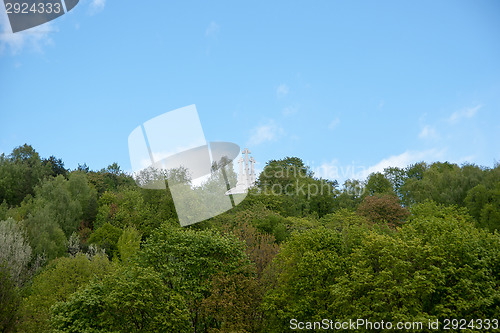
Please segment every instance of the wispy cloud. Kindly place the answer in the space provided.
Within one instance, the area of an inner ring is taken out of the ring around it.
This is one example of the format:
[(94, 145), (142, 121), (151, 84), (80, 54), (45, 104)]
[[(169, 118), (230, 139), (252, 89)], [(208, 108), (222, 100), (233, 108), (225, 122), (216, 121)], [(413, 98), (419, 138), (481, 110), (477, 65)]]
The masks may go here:
[(39, 53), (43, 52), (43, 47), (49, 45), (53, 45), (54, 41), (50, 38), (50, 34), (59, 30), (53, 26), (52, 22), (48, 22), (42, 25), (26, 30), (15, 33), (13, 33), (6, 12), (0, 9), (0, 55), (9, 50), (12, 55), (16, 55), (22, 52), (26, 48)]
[(289, 91), (289, 87), (285, 84), (280, 84), (277, 89), (276, 92), (277, 96), (279, 97), (283, 97), (287, 95), (288, 95)]
[(451, 123), (455, 123), (461, 120), (462, 119), (466, 119), (474, 117), (482, 106), (480, 103), (479, 105), (470, 108), (466, 108), (459, 111), (454, 112), (447, 120)]
[(331, 121), (328, 126), (329, 131), (330, 130), (334, 130), (340, 123), (340, 119), (337, 117)]
[(267, 124), (259, 126), (253, 129), (248, 144), (249, 146), (253, 146), (261, 144), (265, 142), (276, 141), (280, 137), (284, 135), (284, 131), (282, 127), (277, 125), (274, 121), (269, 121)]
[(297, 113), (298, 109), (299, 109), (298, 106), (289, 106), (284, 108), (283, 107), (282, 114), (285, 116), (289, 116)]
[(424, 139), (428, 139), (437, 138), (438, 136), (436, 131), (435, 128), (429, 125), (425, 125), (419, 134), (419, 138)]
[(394, 155), (383, 159), (374, 165), (369, 166), (352, 163), (353, 164), (341, 165), (336, 159), (323, 163), (317, 167), (310, 167), (316, 176), (337, 181), (342, 184), (349, 179), (356, 179), (362, 181), (366, 179), (371, 173), (378, 172), (383, 172), (386, 167), (396, 167), (403, 168), (409, 165), (422, 161), (431, 162), (436, 161), (444, 157), (445, 150), (429, 149), (431, 150), (419, 151), (406, 151), (403, 153), (398, 155)]
[(103, 10), (105, 6), (106, 2), (106, 0), (91, 0), (90, 7), (90, 12), (91, 14), (95, 14)]
[(370, 174), (376, 172), (383, 172), (384, 169), (388, 167), (397, 167), (402, 168), (420, 161), (425, 161), (430, 162), (438, 160), (443, 158), (445, 150), (431, 149), (423, 151), (406, 151), (403, 153), (398, 155), (394, 155), (383, 159), (379, 162), (372, 166), (367, 167), (360, 171), (357, 175), (357, 179), (364, 179)]
[(206, 29), (205, 32), (205, 36), (212, 38), (216, 38), (220, 31), (220, 27), (216, 22), (212, 21)]

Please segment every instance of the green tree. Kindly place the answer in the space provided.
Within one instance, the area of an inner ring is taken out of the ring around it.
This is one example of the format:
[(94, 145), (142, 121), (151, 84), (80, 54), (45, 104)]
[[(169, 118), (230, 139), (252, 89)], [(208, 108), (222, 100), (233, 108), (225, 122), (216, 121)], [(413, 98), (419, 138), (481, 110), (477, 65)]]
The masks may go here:
[(33, 195), (35, 187), (40, 184), (43, 179), (51, 174), (51, 170), (49, 165), (44, 165), (38, 153), (29, 145), (25, 144), (14, 149), (10, 155), (0, 154), (0, 202), (4, 200), (11, 206), (19, 205), (25, 197), (29, 194)]
[(18, 315), (18, 310), (21, 298), (20, 299), (18, 288), (16, 284), (11, 277), (10, 269), (7, 267), (0, 261), (0, 332), (15, 332)]
[(270, 201), (274, 201), (278, 208), (278, 212), (284, 216), (305, 216), (311, 214), (322, 216), (332, 211), (334, 206), (334, 192), (338, 185), (337, 181), (319, 178), (315, 178), (313, 172), (304, 163), (300, 158), (294, 157), (287, 157), (281, 160), (272, 160), (267, 163), (257, 181), (257, 185), (260, 193), (259, 197), (270, 197), (263, 200)]
[(499, 261), (500, 239), (498, 234), (494, 235), (482, 230), (475, 228), (469, 217), (452, 207), (437, 206), (430, 201), (421, 206), (417, 206), (411, 219), (399, 232), (391, 235), (370, 234), (365, 239), (362, 246), (352, 253), (347, 273), (333, 290), (332, 312), (339, 318), (345, 319), (353, 317), (369, 318), (374, 321), (380, 320), (403, 321), (421, 321), (425, 322), (429, 319), (459, 318), (472, 319), (498, 315), (500, 297), (499, 288)]
[(89, 185), (85, 174), (78, 172), (72, 172), (67, 179), (60, 175), (44, 182), (35, 189), (35, 197), (33, 201), (33, 211), (39, 211), (44, 210), (48, 216), (57, 223), (68, 237), (77, 230), (80, 225), (90, 224), (91, 220), (85, 223), (84, 218), (92, 219), (95, 214), (91, 211), (95, 209), (96, 192)]
[(287, 243), (283, 246), (273, 262), (276, 273), (273, 283), (274, 287), (265, 297), (262, 305), (267, 319), (266, 331), (288, 331), (290, 318), (294, 318), (300, 321), (319, 321), (325, 318), (331, 318), (332, 314), (329, 310), (329, 305), (332, 301), (329, 291), (330, 286), (334, 285), (340, 276), (344, 275), (345, 262), (341, 237), (337, 231), (321, 227), (317, 229), (312, 229), (302, 233), (295, 233)]
[(467, 194), (465, 200), (465, 204), (471, 214), (475, 219), (479, 227), (485, 228), (491, 231), (500, 230), (500, 180), (495, 183), (487, 183), (489, 189), (484, 184), (480, 184), (471, 189)]
[(200, 309), (202, 302), (211, 295), (211, 281), (213, 277), (219, 274), (227, 275), (240, 274), (251, 276), (253, 268), (245, 252), (244, 244), (231, 235), (224, 235), (212, 230), (204, 230), (198, 231), (187, 229), (173, 228), (165, 223), (161, 228), (157, 229), (145, 243), (140, 258), (141, 266), (151, 267), (160, 274), (165, 285), (182, 295), (186, 299), (190, 313), (191, 329), (195, 331), (203, 330), (212, 327), (220, 327), (215, 318), (205, 317)]
[(99, 206), (95, 224), (95, 227), (99, 227), (108, 222), (114, 226), (122, 229), (128, 226), (133, 226), (144, 235), (149, 235), (151, 231), (158, 227), (161, 221), (156, 219), (149, 205), (146, 204), (138, 188), (128, 188), (118, 192), (105, 192), (99, 200)]
[(393, 194), (393, 187), (391, 181), (384, 176), (384, 174), (379, 172), (375, 173), (369, 175), (366, 183), (365, 190), (366, 188), (365, 195), (384, 194)]
[(88, 243), (97, 245), (99, 248), (104, 249), (110, 258), (114, 258), (117, 254), (118, 248), (118, 242), (122, 233), (122, 229), (114, 226), (107, 222), (106, 223), (93, 232), (88, 239)]
[(23, 312), (22, 329), (26, 332), (37, 332), (48, 331), (50, 327), (49, 321), (51, 316), (50, 309), (55, 303), (65, 301), (75, 292), (81, 287), (89, 283), (89, 281), (95, 277), (102, 278), (114, 269), (106, 256), (96, 255), (90, 259), (85, 255), (81, 253), (73, 257), (60, 258), (50, 262), (46, 268), (39, 274), (35, 277), (31, 286), (28, 290), (28, 296), (24, 299), (22, 304)]
[(140, 248), (141, 239), (141, 235), (135, 228), (131, 226), (124, 229), (121, 235), (118, 240), (117, 244), (117, 248), (120, 255), (120, 259), (124, 262), (128, 262), (131, 258), (137, 254)]
[(57, 303), (53, 308), (53, 315), (52, 324), (55, 332), (185, 332), (189, 331), (189, 314), (184, 301), (181, 296), (164, 284), (159, 273), (150, 268), (143, 268), (136, 266), (126, 266), (101, 280), (94, 280), (85, 288), (75, 293), (65, 302)]
[(49, 158), (41, 160), (43, 165), (48, 165), (51, 171), (51, 176), (55, 177), (59, 175), (66, 177), (68, 173), (68, 171), (64, 166), (64, 162), (60, 159), (58, 159), (54, 156), (50, 156)]
[(64, 233), (57, 223), (45, 210), (40, 210), (33, 215), (29, 215), (23, 222), (27, 231), (29, 242), (33, 251), (34, 258), (40, 256), (49, 260), (51, 260), (64, 255), (67, 249), (67, 239)]

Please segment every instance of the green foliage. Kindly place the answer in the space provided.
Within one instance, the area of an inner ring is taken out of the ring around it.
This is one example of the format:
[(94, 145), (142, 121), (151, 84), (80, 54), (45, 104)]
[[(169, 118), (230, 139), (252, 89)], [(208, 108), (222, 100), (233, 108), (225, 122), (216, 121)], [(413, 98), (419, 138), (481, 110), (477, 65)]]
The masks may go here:
[(50, 175), (54, 177), (61, 175), (65, 177), (66, 177), (68, 173), (68, 169), (64, 168), (64, 164), (62, 160), (58, 159), (54, 156), (50, 156), (49, 158), (45, 159), (42, 160), (42, 163), (45, 167), (45, 165), (49, 167), (51, 172)]
[(252, 267), (245, 251), (244, 244), (231, 235), (224, 235), (212, 230), (204, 230), (198, 231), (187, 229), (173, 228), (165, 223), (161, 228), (157, 229), (146, 242), (141, 253), (140, 262), (142, 266), (151, 267), (157, 271), (166, 285), (183, 296), (186, 300), (189, 308), (193, 330), (198, 330), (202, 327), (211, 327), (213, 318), (203, 316), (200, 310), (201, 303), (211, 295), (211, 279), (218, 274), (241, 274), (250, 275)]
[(488, 188), (482, 184), (477, 185), (469, 191), (465, 200), (466, 207), (468, 208), (470, 213), (476, 220), (479, 226), (491, 230), (489, 231), (500, 230), (500, 179), (493, 188), (491, 183), (490, 188)]
[(52, 173), (50, 165), (44, 165), (38, 153), (29, 145), (25, 144), (14, 149), (10, 155), (0, 154), (0, 202), (6, 201), (11, 206), (19, 205), (28, 194), (33, 195), (35, 187), (46, 177)]
[(150, 268), (143, 268), (136, 266), (126, 266), (101, 280), (93, 280), (88, 287), (75, 293), (65, 302), (59, 303), (54, 306), (52, 324), (55, 332), (172, 332), (184, 332), (189, 331), (189, 315), (185, 303), (182, 298), (170, 288), (163, 283), (159, 273)]
[[(63, 161), (52, 156), (43, 160), (31, 146), (23, 145), (0, 159), (0, 331), (38, 332), (43, 331), (66, 332), (288, 332), (291, 318), (306, 321), (328, 318), (334, 320), (365, 318), (374, 321), (424, 321), (439, 318), (496, 318), (500, 312), (500, 182), (500, 163), (491, 169), (467, 164), (435, 163), (428, 165), (422, 162), (403, 168), (388, 167), (383, 173), (373, 173), (365, 181), (349, 180), (338, 190), (336, 181), (317, 178), (301, 159), (294, 157), (268, 161), (256, 185), (236, 208), (187, 228), (179, 228), (175, 207), (168, 186), (170, 181), (187, 180), (188, 175), (183, 167), (170, 172), (143, 171), (136, 180), (140, 185), (153, 179), (165, 184), (166, 190), (141, 189), (116, 163), (96, 172), (84, 165), (71, 172), (65, 169)], [(214, 195), (207, 200), (213, 204), (225, 182), (223, 175), (216, 173), (197, 190)], [(186, 207), (203, 207), (207, 203), (186, 184)], [(33, 273), (46, 258), (50, 263), (33, 278)], [(225, 176), (234, 181), (236, 176), (230, 167)], [(93, 255), (98, 247), (105, 250), (112, 262), (102, 253)], [(84, 255), (79, 252), (88, 247), (91, 253)]]
[(266, 233), (262, 233), (256, 228), (248, 222), (243, 222), (233, 225), (226, 224), (224, 227), (224, 232), (231, 232), (241, 241), (245, 242), (246, 248), (246, 252), (250, 260), (255, 263), (257, 276), (261, 276), (264, 271), (271, 262), (275, 255), (278, 253), (279, 247), (275, 242), (274, 236)]
[(123, 172), (117, 164), (118, 163), (113, 163), (106, 168), (99, 171), (90, 171), (87, 165), (80, 166), (79, 170), (86, 173), (90, 183), (94, 186), (99, 196), (108, 191), (117, 191), (122, 188), (126, 188), (130, 187), (135, 186), (133, 178)]
[(261, 325), (262, 315), (259, 307), (263, 294), (263, 290), (258, 280), (254, 277), (243, 274), (224, 274), (220, 273), (211, 278), (211, 283), (210, 296), (204, 299), (201, 304), (200, 311), (205, 318), (213, 318), (209, 332), (257, 332), (261, 331)]
[[(447, 162), (443, 163), (437, 162), (426, 168), (420, 168), (418, 172), (413, 170), (415, 166), (407, 170), (407, 179), (401, 189), (403, 196), (403, 202), (407, 205), (422, 202), (429, 199), (441, 204), (462, 206), (469, 190), (479, 184), (483, 180), (485, 173), (481, 168), (473, 165), (465, 165), (461, 167)], [(411, 174), (415, 174), (412, 178)]]
[(140, 249), (141, 237), (140, 233), (133, 227), (129, 227), (124, 229), (121, 235), (118, 240), (117, 244), (117, 248), (120, 255), (120, 259), (124, 262), (129, 261), (132, 257), (136, 255)]
[(12, 280), (11, 276), (10, 269), (7, 267), (0, 261), (0, 332), (13, 332), (15, 327), (17, 323), (18, 312), (18, 308), (20, 303), (20, 298), (18, 290), (16, 283)]
[(53, 219), (46, 210), (40, 210), (34, 214), (36, 215), (29, 215), (27, 219), (23, 221), (28, 234), (29, 241), (35, 257), (41, 256), (49, 260), (62, 256), (66, 253), (67, 245), (67, 239), (64, 233), (58, 224)]
[(354, 314), (361, 317), (389, 320), (412, 320), (428, 318), (478, 318), (498, 315), (500, 300), (499, 287), (499, 259), (500, 241), (499, 237), (477, 229), (472, 224), (455, 212), (450, 214), (441, 210), (442, 217), (428, 216), (414, 218), (394, 236), (382, 235), (372, 235), (365, 240), (364, 246), (353, 254), (351, 270), (337, 290), (336, 298), (343, 299), (338, 308), (346, 317)]
[(107, 254), (112, 258), (115, 257), (118, 250), (118, 241), (122, 233), (121, 229), (110, 224), (107, 222), (92, 233), (88, 240), (88, 244), (95, 244), (99, 246), (99, 248), (104, 249)]
[(330, 286), (335, 284), (338, 278), (343, 275), (345, 268), (345, 262), (340, 234), (336, 231), (321, 227), (301, 233), (295, 233), (287, 243), (283, 246), (273, 262), (276, 267), (275, 287), (266, 296), (263, 302), (263, 308), (266, 314), (269, 326), (266, 330), (273, 331), (286, 331), (289, 326), (289, 319), (294, 318), (300, 321), (308, 321), (321, 320), (325, 318), (331, 318), (332, 314), (328, 309), (332, 300), (328, 290)]
[(68, 238), (75, 230), (76, 232), (80, 220), (82, 216), (82, 207), (79, 201), (73, 197), (71, 192), (68, 189), (69, 182), (63, 176), (59, 175), (57, 177), (45, 182), (35, 190), (36, 194), (34, 200), (35, 210), (39, 211), (43, 210), (52, 220), (58, 224)]
[(22, 329), (26, 332), (35, 332), (48, 331), (50, 326), (49, 322), (50, 318), (50, 307), (59, 302), (66, 301), (70, 295), (89, 282), (92, 278), (97, 277), (101, 278), (112, 271), (113, 268), (106, 256), (96, 255), (90, 259), (85, 255), (80, 253), (73, 257), (60, 258), (50, 262), (48, 266), (38, 275), (34, 279), (32, 284), (28, 291), (28, 295), (23, 301), (23, 316)]
[(305, 165), (301, 159), (296, 157), (288, 157), (281, 160), (272, 160), (268, 162), (259, 177), (257, 183), (260, 195), (252, 199), (264, 201), (268, 207), (278, 212), (284, 216), (305, 216), (311, 214), (315, 214), (320, 217), (331, 212), (334, 206), (334, 191), (338, 185), (338, 182), (315, 177), (309, 167)]
[(263, 305), (270, 326), (267, 331), (286, 331), (291, 317), (302, 321), (320, 320), (324, 318), (340, 321), (355, 318), (368, 318), (372, 321), (425, 321), (429, 319), (460, 318), (496, 318), (500, 310), (500, 256), (500, 235), (476, 229), (468, 216), (462, 214), (463, 210), (439, 206), (428, 202), (413, 209), (415, 215), (396, 233), (384, 234), (366, 229), (354, 247), (346, 247), (344, 238), (335, 230), (317, 229), (294, 235), (283, 247), (273, 263), (276, 267), (275, 288), (266, 295)]
[(365, 188), (365, 195), (384, 194), (393, 194), (393, 185), (390, 180), (385, 177), (382, 173), (376, 172), (378, 173), (373, 173), (369, 175)]
[(333, 205), (334, 209), (344, 209), (355, 210), (361, 202), (363, 197), (366, 190), (364, 184), (358, 180), (345, 180), (342, 191), (337, 191), (334, 200)]
[(278, 215), (269, 215), (257, 220), (255, 224), (258, 230), (264, 233), (273, 235), (277, 243), (281, 243), (287, 238), (289, 237), (291, 232), (287, 230), (286, 223), (286, 219)]
[(320, 219), (320, 223), (324, 226), (330, 229), (335, 229), (341, 231), (355, 225), (366, 225), (368, 221), (364, 217), (357, 214), (356, 213), (346, 209), (342, 209), (333, 213), (326, 215)]
[(122, 229), (128, 226), (133, 226), (143, 234), (149, 235), (153, 229), (159, 226), (160, 221), (156, 219), (149, 205), (145, 203), (140, 191), (136, 188), (124, 189), (119, 192), (105, 192), (99, 200), (99, 206), (95, 224), (96, 229), (108, 222), (114, 226)]

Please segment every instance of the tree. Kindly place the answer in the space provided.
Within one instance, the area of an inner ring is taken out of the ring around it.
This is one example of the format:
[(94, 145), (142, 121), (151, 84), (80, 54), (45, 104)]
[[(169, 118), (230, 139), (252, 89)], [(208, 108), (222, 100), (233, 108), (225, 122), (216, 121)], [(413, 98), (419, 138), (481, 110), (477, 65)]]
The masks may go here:
[(227, 224), (223, 226), (224, 233), (231, 232), (241, 241), (245, 242), (246, 248), (246, 252), (250, 260), (255, 263), (257, 276), (260, 277), (266, 268), (271, 262), (275, 255), (278, 253), (279, 247), (275, 242), (274, 236), (270, 234), (260, 232), (248, 222), (242, 222), (232, 226)]
[(120, 259), (124, 262), (128, 262), (131, 258), (137, 254), (140, 248), (141, 238), (140, 233), (133, 227), (131, 226), (124, 229), (121, 235), (118, 240), (117, 244), (117, 248), (120, 255)]
[(436, 162), (429, 167), (419, 166), (417, 165), (407, 169), (408, 178), (400, 189), (403, 195), (403, 201), (406, 206), (416, 203), (424, 202), (427, 198), (441, 204), (462, 206), (469, 190), (480, 184), (485, 175), (482, 169), (474, 165), (465, 164), (461, 168), (458, 165), (446, 162)]
[[(346, 230), (358, 239), (343, 237), (338, 231), (321, 228), (294, 234), (284, 246), (271, 265), (276, 268), (272, 288), (264, 298), (263, 308), (270, 327), (266, 327), (267, 331), (288, 331), (291, 317), (300, 321), (320, 321), (324, 318), (341, 321), (357, 318), (366, 318), (373, 322), (381, 320), (395, 322), (406, 321), (426, 323), (430, 320), (449, 318), (495, 318), (498, 314), (500, 299), (499, 287), (500, 283), (500, 235), (475, 228), (472, 219), (464, 214), (465, 210), (452, 207), (439, 206), (430, 201), (413, 207), (411, 219), (396, 232), (383, 234), (376, 229), (359, 229), (354, 223)], [(370, 329), (357, 329), (362, 332)], [(352, 246), (346, 246), (348, 240)], [(342, 232), (347, 229), (343, 225)]]
[(68, 171), (64, 166), (64, 162), (60, 159), (58, 159), (54, 156), (50, 156), (49, 158), (45, 159), (42, 160), (42, 163), (45, 167), (45, 165), (49, 166), (49, 167), (51, 171), (51, 176), (55, 177), (59, 175), (61, 175), (65, 177), (67, 176)]
[(253, 268), (245, 252), (244, 245), (233, 236), (229, 235), (223, 235), (213, 230), (204, 230), (198, 231), (187, 229), (174, 228), (165, 224), (152, 233), (150, 238), (145, 243), (139, 260), (142, 267), (150, 267), (159, 273), (164, 284), (184, 297), (186, 301), (190, 312), (191, 330), (197, 331), (203, 329), (221, 326), (214, 318), (204, 316), (200, 308), (204, 299), (210, 297), (212, 288), (211, 281), (216, 275), (221, 274), (225, 275), (240, 274), (251, 277)]
[(94, 187), (96, 189), (99, 196), (107, 191), (111, 191), (115, 192), (122, 187), (132, 187), (136, 185), (133, 179), (130, 175), (125, 174), (117, 164), (118, 163), (113, 163), (106, 168), (99, 171), (90, 171), (86, 165), (81, 166), (82, 170), (87, 174), (89, 181)]
[(21, 225), (11, 218), (10, 218), (5, 221), (0, 221), (0, 265), (4, 266), (9, 272), (13, 281), (19, 286), (22, 284), (25, 271), (31, 259), (32, 250), (26, 239), (24, 230), (23, 230)]
[(123, 267), (101, 280), (94, 280), (85, 288), (73, 294), (67, 301), (58, 303), (54, 306), (52, 324), (55, 332), (173, 332), (189, 332), (189, 315), (184, 300), (180, 295), (164, 284), (159, 273), (150, 268), (144, 268), (132, 265)]
[(368, 179), (365, 187), (366, 191), (365, 190), (365, 195), (384, 194), (393, 194), (393, 188), (392, 184), (389, 179), (387, 179), (382, 173), (378, 172), (377, 173), (373, 173), (368, 176)]
[(35, 332), (48, 331), (50, 327), (49, 323), (51, 315), (50, 310), (52, 306), (59, 302), (65, 301), (75, 292), (81, 287), (87, 285), (94, 277), (102, 278), (113, 270), (113, 267), (106, 256), (96, 255), (90, 259), (85, 255), (80, 253), (73, 257), (68, 257), (60, 258), (50, 262), (48, 266), (38, 275), (35, 277), (31, 286), (28, 290), (28, 295), (23, 301), (23, 314), (22, 329), (27, 332)]
[(300, 321), (320, 321), (324, 318), (331, 318), (333, 313), (329, 311), (329, 305), (332, 301), (329, 288), (336, 283), (337, 279), (344, 274), (345, 262), (342, 243), (340, 235), (337, 231), (321, 227), (292, 235), (291, 239), (283, 246), (273, 262), (276, 274), (272, 282), (274, 287), (265, 296), (262, 306), (267, 319), (267, 331), (288, 331), (290, 318), (294, 318)]
[(393, 195), (374, 195), (365, 197), (357, 209), (357, 213), (365, 217), (371, 222), (375, 224), (387, 224), (392, 227), (396, 227), (401, 226), (410, 214), (406, 208), (402, 207), (399, 198)]
[(492, 231), (500, 229), (500, 181), (497, 181), (495, 187), (493, 187), (495, 183), (491, 184), (487, 184), (489, 188), (487, 188), (484, 184), (480, 184), (471, 189), (467, 194), (465, 200), (465, 204), (471, 214), (475, 219), (479, 227), (482, 227)]
[(209, 332), (257, 332), (261, 331), (262, 319), (262, 314), (259, 307), (263, 294), (263, 289), (256, 277), (243, 274), (229, 274), (219, 273), (211, 278), (210, 296), (204, 299), (201, 304), (200, 311), (205, 318), (213, 318), (214, 322), (210, 328)]
[(122, 229), (114, 226), (107, 222), (102, 226), (100, 227), (92, 233), (88, 240), (88, 243), (97, 245), (99, 248), (104, 249), (110, 258), (114, 258), (117, 254), (118, 248), (118, 242), (122, 233)]
[(114, 226), (122, 229), (128, 226), (133, 226), (144, 235), (149, 235), (153, 229), (159, 226), (160, 222), (154, 216), (151, 208), (145, 202), (138, 188), (128, 188), (116, 193), (107, 191), (101, 197), (98, 202), (99, 206), (95, 224), (95, 227), (99, 227), (108, 222)]
[(344, 182), (342, 190), (336, 192), (335, 194), (333, 206), (336, 209), (344, 209), (355, 210), (360, 203), (366, 191), (364, 184), (358, 180), (353, 180), (349, 179)]
[(96, 195), (95, 190), (90, 188), (85, 174), (80, 172), (72, 172), (67, 179), (60, 175), (44, 182), (35, 189), (34, 210), (39, 211), (44, 210), (48, 216), (57, 223), (68, 237), (77, 230), (82, 223), (84, 225), (92, 223), (90, 220), (85, 223), (85, 219), (92, 220), (95, 215)]
[(499, 291), (499, 262), (500, 239), (498, 234), (494, 235), (482, 230), (475, 228), (469, 217), (463, 215), (463, 211), (450, 207), (438, 206), (431, 202), (415, 207), (412, 218), (399, 232), (391, 235), (382, 235), (373, 232), (366, 237), (362, 246), (352, 253), (346, 275), (342, 278), (332, 294), (334, 301), (332, 309), (337, 318), (369, 318), (373, 321), (381, 320), (400, 321), (421, 321), (425, 322), (429, 319), (460, 318), (469, 319), (497, 316), (500, 297)]
[[(268, 162), (259, 177), (257, 183), (261, 196), (266, 196), (272, 198), (266, 200), (272, 200), (279, 204), (279, 212), (284, 216), (305, 216), (309, 214), (315, 214), (322, 216), (332, 211), (334, 204), (334, 192), (338, 185), (337, 181), (318, 178), (314, 178), (314, 173), (304, 163), (300, 158), (294, 157), (287, 157), (281, 160), (272, 160)], [(274, 197), (280, 197), (275, 201)]]
[(40, 256), (49, 260), (51, 260), (64, 255), (67, 249), (67, 239), (64, 233), (57, 223), (45, 210), (40, 210), (33, 215), (29, 215), (23, 222), (27, 231), (29, 242), (32, 248), (34, 257)]
[(3, 154), (0, 155), (0, 202), (4, 200), (11, 206), (19, 205), (28, 194), (34, 195), (34, 189), (43, 179), (51, 174), (50, 166), (43, 164), (38, 153), (29, 145), (25, 144), (14, 149), (8, 157)]
[(7, 267), (0, 261), (0, 332), (13, 332), (16, 325), (18, 313), (18, 309), (20, 302), (20, 298), (17, 285), (12, 279), (11, 276), (10, 269)]

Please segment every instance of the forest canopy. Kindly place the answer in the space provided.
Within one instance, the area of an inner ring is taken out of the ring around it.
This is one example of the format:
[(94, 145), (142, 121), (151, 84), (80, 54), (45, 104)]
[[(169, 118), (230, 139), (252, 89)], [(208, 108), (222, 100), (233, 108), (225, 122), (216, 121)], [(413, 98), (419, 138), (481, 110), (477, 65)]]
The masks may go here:
[(66, 169), (62, 160), (54, 156), (41, 157), (32, 146), (26, 144), (0, 156), (0, 332), (287, 332), (292, 319), (301, 322), (328, 320), (343, 321), (359, 318), (397, 322), (454, 319), (499, 319), (500, 309), (500, 163), (491, 168), (468, 164), (459, 165), (447, 162), (417, 163), (403, 168), (391, 167), (362, 179), (351, 179), (340, 185), (337, 180), (318, 178), (298, 156), (268, 161), (255, 185), (241, 204), (224, 213), (188, 227), (180, 227), (168, 183), (165, 190), (143, 189), (115, 163), (97, 172), (82, 164), (75, 170)]

